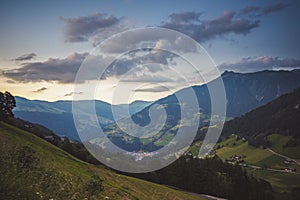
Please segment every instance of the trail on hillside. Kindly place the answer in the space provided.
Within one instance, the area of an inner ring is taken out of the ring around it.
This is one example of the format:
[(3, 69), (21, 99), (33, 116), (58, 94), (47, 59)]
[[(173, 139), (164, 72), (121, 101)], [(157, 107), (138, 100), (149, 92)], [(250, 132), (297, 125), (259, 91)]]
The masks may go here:
[(260, 169), (258, 170), (262, 169), (271, 171), (284, 173), (293, 174), (300, 174), (300, 173), (296, 172), (290, 172), (280, 169), (266, 168), (261, 167), (256, 165), (247, 165), (253, 169)]
[(284, 155), (278, 153), (269, 148), (266, 149), (273, 154), (281, 157), (287, 159), (291, 160), (299, 166), (300, 166), (300, 162), (299, 162), (296, 160)]

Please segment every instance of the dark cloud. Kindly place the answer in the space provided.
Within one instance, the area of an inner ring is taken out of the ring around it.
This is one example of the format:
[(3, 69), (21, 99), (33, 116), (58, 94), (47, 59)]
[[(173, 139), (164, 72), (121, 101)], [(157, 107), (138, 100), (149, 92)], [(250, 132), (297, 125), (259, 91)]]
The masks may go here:
[(88, 41), (89, 38), (102, 33), (104, 34), (108, 32), (112, 29), (118, 29), (118, 26), (122, 18), (118, 18), (114, 16), (103, 13), (95, 13), (95, 14), (73, 18), (69, 18), (61, 17), (60, 18), (65, 24), (65, 33), (66, 41), (69, 42), (77, 42)]
[(72, 92), (65, 94), (64, 97), (71, 96), (73, 96), (75, 94), (83, 94), (83, 92)]
[(41, 88), (40, 88), (32, 92), (40, 93), (38, 92), (42, 92), (48, 89), (49, 88), (43, 87)]
[[(173, 13), (169, 15), (169, 21), (162, 22), (161, 27), (169, 28), (184, 33), (201, 42), (220, 36), (232, 33), (237, 34), (246, 34), (250, 33), (252, 29), (258, 27), (260, 22), (257, 18), (260, 16), (265, 15), (282, 10), (288, 6), (286, 3), (277, 3), (266, 7), (250, 6), (244, 8), (237, 12), (231, 11), (226, 11), (220, 16), (214, 19), (206, 20), (201, 20), (202, 14), (201, 12), (189, 12)], [(104, 13), (97, 13), (89, 15), (76, 17), (73, 18), (59, 17), (65, 23), (65, 37), (67, 42), (77, 42), (88, 41), (91, 37), (95, 46), (101, 41), (108, 36), (126, 29), (133, 26), (131, 25), (122, 17), (118, 17)]]
[(33, 59), (37, 56), (35, 53), (27, 53), (29, 54), (25, 54), (20, 56), (16, 58), (10, 59), (13, 61), (25, 61)]
[(140, 49), (124, 54), (124, 57), (119, 58), (112, 63), (106, 70), (102, 77), (100, 78), (105, 79), (114, 76), (121, 76), (129, 72), (130, 75), (134, 75), (136, 73), (141, 74), (139, 73), (144, 72), (148, 74), (152, 74), (161, 71), (165, 70), (166, 67), (169, 63), (176, 55), (174, 55), (169, 52), (160, 50), (149, 49), (139, 50)]
[[(21, 67), (10, 70), (3, 70), (0, 74), (5, 77), (10, 79), (11, 81), (20, 82), (29, 82), (52, 81), (60, 83), (72, 83), (75, 81), (75, 77), (81, 65), (85, 58), (90, 67), (89, 69), (82, 73), (78, 80), (76, 81), (81, 82), (88, 80), (97, 80), (99, 79), (104, 80), (110, 77), (117, 77), (122, 76), (131, 70), (134, 69), (129, 75), (131, 78), (141, 76), (141, 74), (151, 74), (165, 70), (162, 66), (168, 62), (166, 59), (171, 59), (171, 56), (166, 51), (146, 50), (144, 54), (137, 56), (130, 57), (128, 53), (127, 57), (120, 58), (109, 65), (106, 65), (109, 63), (110, 57), (105, 58), (98, 56), (88, 55), (88, 53), (78, 54), (80, 53), (74, 53), (63, 59), (55, 58), (50, 58), (43, 62), (34, 62), (21, 64)], [(99, 77), (105, 66), (108, 66), (103, 73), (101, 77)]]
[(11, 84), (15, 84), (15, 82), (11, 80), (7, 80), (6, 82)]
[(254, 20), (243, 18), (236, 18), (236, 12), (230, 11), (225, 11), (222, 15), (217, 18), (210, 20), (200, 20), (200, 12), (198, 19), (193, 19), (187, 20), (185, 17), (184, 20), (179, 19), (180, 15), (176, 15), (176, 19), (170, 14), (170, 22), (166, 22), (162, 24), (162, 27), (167, 28), (173, 29), (186, 34), (196, 40), (200, 42), (204, 42), (208, 40), (212, 39), (218, 36), (221, 36), (232, 33), (237, 34), (248, 34), (253, 29), (259, 26), (259, 20)]
[(260, 27), (260, 21), (258, 17), (282, 10), (288, 6), (282, 3), (277, 3), (264, 8), (256, 6), (252, 6), (246, 7), (237, 12), (233, 11), (225, 11), (222, 15), (218, 17), (213, 19), (205, 20), (201, 19), (203, 13), (197, 12), (192, 12), (174, 13), (169, 16), (169, 21), (165, 22), (162, 22), (161, 27), (168, 28), (184, 33), (188, 35), (199, 42), (204, 42), (214, 38), (231, 34), (245, 35), (250, 33), (254, 28)]
[(282, 3), (277, 3), (266, 7), (250, 6), (244, 8), (239, 12), (239, 16), (242, 16), (247, 15), (251, 17), (258, 17), (282, 10), (289, 6), (288, 4)]
[(279, 11), (284, 9), (289, 6), (287, 5), (289, 4), (287, 4), (280, 2), (281, 3), (274, 4), (264, 8), (262, 11), (263, 14), (267, 14)]
[(181, 13), (174, 13), (170, 15), (169, 16), (169, 17), (171, 21), (171, 22), (180, 23), (185, 23), (191, 21), (199, 21), (199, 17), (200, 17), (202, 13), (194, 12), (183, 12)]
[(262, 9), (261, 8), (257, 6), (248, 6), (246, 7), (241, 10), (240, 9), (240, 14), (242, 14), (242, 15), (251, 13), (258, 12)]
[(259, 57), (250, 57), (244, 58), (236, 62), (228, 63), (226, 63), (219, 65), (219, 69), (223, 71), (226, 70), (230, 70), (238, 72), (252, 72), (266, 70), (279, 70), (284, 69), (289, 70), (293, 69), (300, 68), (300, 60), (291, 58), (283, 58), (267, 56), (261, 56)]
[(175, 82), (178, 80), (173, 77), (167, 77), (162, 74), (160, 75), (152, 76), (148, 75), (150, 76), (141, 76), (134, 79), (124, 79), (120, 80), (120, 82), (127, 83), (135, 83), (133, 82), (140, 83), (160, 83)]
[(86, 53), (81, 54), (77, 53), (74, 53), (63, 59), (53, 58), (49, 58), (46, 62), (41, 62), (25, 63), (19, 68), (3, 71), (2, 74), (4, 76), (18, 82), (28, 82), (51, 81), (56, 81), (60, 83), (69, 83), (73, 82), (76, 74), (82, 62), (88, 54)]
[(170, 89), (164, 86), (157, 86), (155, 87), (147, 88), (143, 88), (135, 89), (134, 92), (151, 92), (149, 93), (155, 92), (159, 92), (157, 93), (161, 92), (165, 92), (170, 91)]

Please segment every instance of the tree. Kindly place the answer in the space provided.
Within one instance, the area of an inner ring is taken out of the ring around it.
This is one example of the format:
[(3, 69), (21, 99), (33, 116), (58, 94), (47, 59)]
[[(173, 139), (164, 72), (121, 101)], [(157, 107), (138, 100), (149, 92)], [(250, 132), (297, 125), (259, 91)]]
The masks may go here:
[(4, 120), (8, 117), (13, 117), (14, 115), (12, 111), (15, 106), (16, 108), (16, 102), (14, 98), (10, 93), (6, 91), (5, 93), (0, 92), (0, 120)]

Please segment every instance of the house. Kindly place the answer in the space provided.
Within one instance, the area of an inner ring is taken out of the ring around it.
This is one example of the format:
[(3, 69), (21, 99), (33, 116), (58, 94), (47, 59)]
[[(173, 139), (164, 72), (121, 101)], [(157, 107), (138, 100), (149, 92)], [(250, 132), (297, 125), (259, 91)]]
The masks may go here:
[(287, 159), (283, 162), (286, 164), (292, 164), (293, 162), (294, 161), (290, 159)]
[(243, 163), (244, 161), (243, 157), (244, 159), (244, 156), (238, 155), (232, 155), (227, 161), (227, 162), (232, 163)]
[(49, 141), (53, 141), (54, 139), (54, 137), (52, 136), (44, 136), (44, 140), (45, 139)]
[(34, 127), (30, 124), (25, 124), (25, 126), (24, 124), (25, 128), (30, 128)]
[(294, 168), (285, 168), (284, 171), (291, 173), (292, 172), (296, 172), (296, 169)]

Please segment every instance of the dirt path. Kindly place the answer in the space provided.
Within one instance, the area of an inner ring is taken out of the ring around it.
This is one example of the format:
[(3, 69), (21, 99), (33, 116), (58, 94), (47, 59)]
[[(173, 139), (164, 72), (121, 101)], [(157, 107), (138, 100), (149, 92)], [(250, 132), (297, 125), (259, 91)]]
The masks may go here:
[[(292, 174), (300, 174), (300, 173), (294, 172), (289, 172), (284, 170), (278, 169), (268, 168), (264, 168), (266, 170), (277, 172), (287, 173)], [(254, 165), (247, 165), (253, 169), (263, 169), (262, 167)]]
[(279, 156), (283, 158), (291, 160), (299, 166), (300, 166), (300, 162), (294, 159), (288, 157), (284, 155), (278, 153), (269, 148), (266, 149), (275, 155)]

